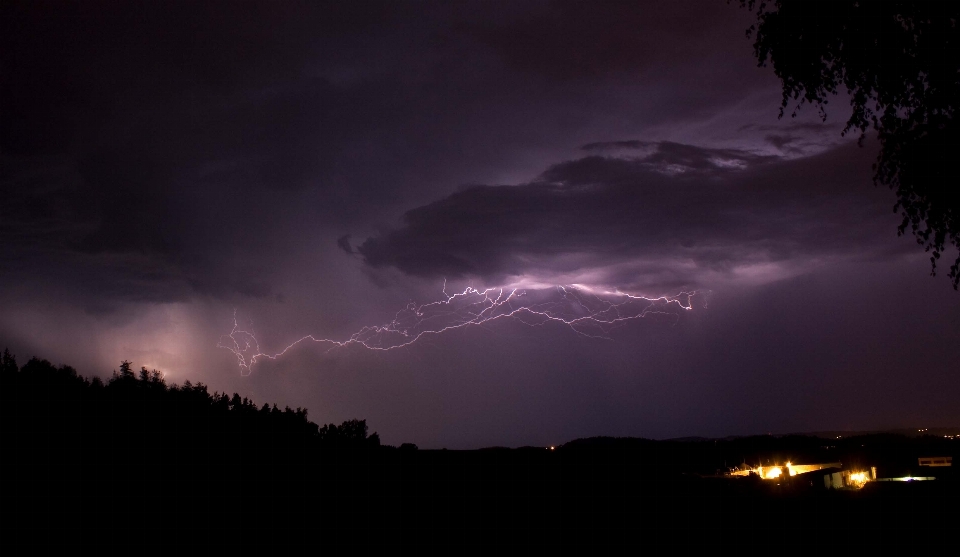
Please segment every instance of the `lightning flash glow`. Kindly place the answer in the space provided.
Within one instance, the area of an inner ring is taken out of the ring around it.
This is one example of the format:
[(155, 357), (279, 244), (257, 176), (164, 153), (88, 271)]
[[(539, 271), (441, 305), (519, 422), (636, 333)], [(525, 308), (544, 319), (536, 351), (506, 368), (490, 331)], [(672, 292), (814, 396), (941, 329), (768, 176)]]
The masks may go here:
[(534, 328), (551, 324), (566, 327), (584, 337), (609, 339), (609, 333), (628, 322), (655, 315), (677, 320), (681, 311), (692, 309), (691, 301), (696, 292), (682, 292), (676, 296), (651, 298), (618, 292), (600, 291), (581, 285), (566, 285), (543, 289), (491, 288), (480, 290), (469, 287), (457, 294), (448, 295), (444, 286), (445, 299), (423, 305), (409, 304), (384, 325), (364, 327), (345, 340), (326, 339), (308, 335), (295, 341), (276, 353), (263, 352), (252, 328), (242, 330), (234, 313), (234, 326), (230, 333), (221, 337), (217, 346), (235, 354), (242, 375), (249, 375), (257, 361), (263, 358), (275, 360), (306, 341), (327, 345), (329, 350), (354, 346), (369, 350), (388, 351), (410, 346), (426, 337), (440, 335), (452, 330), (509, 319)]

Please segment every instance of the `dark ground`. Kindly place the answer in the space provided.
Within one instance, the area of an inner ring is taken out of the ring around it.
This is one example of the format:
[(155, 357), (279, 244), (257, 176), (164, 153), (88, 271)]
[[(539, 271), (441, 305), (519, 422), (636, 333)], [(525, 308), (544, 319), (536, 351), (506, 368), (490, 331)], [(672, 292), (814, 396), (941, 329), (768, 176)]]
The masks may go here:
[(62, 544), (68, 547), (205, 544), (215, 547), (242, 546), (322, 548), (331, 546), (436, 547), (442, 549), (515, 546), (567, 549), (697, 546), (706, 549), (801, 547), (815, 549), (839, 545), (857, 549), (956, 543), (959, 493), (953, 475), (937, 469), (938, 481), (909, 483), (871, 483), (859, 491), (828, 491), (800, 483), (706, 477), (683, 472), (680, 467), (649, 464), (650, 450), (624, 448), (498, 449), (471, 451), (426, 451), (390, 449), (333, 449), (284, 457), (284, 462), (246, 458), (241, 450), (206, 455), (204, 463), (173, 462), (146, 450), (112, 462), (88, 457), (80, 446), (79, 452), (52, 451), (43, 461), (11, 463), (10, 455), (3, 460), (6, 544)]
[[(138, 551), (236, 548), (273, 553), (303, 551), (428, 548), (447, 553), (481, 549), (505, 552), (545, 550), (567, 552), (649, 551), (656, 554), (688, 547), (715, 552), (778, 553), (843, 550), (915, 551), (919, 548), (956, 552), (960, 496), (954, 468), (919, 468), (919, 456), (959, 456), (960, 439), (933, 435), (779, 436), (661, 441), (624, 438), (578, 439), (559, 447), (453, 451), (387, 447), (358, 420), (320, 427), (306, 419), (306, 411), (276, 408), (206, 390), (202, 385), (167, 386), (158, 375), (121, 373), (105, 384), (80, 378), (71, 368), (33, 359), (21, 368), (6, 354), (0, 360), (0, 517), (2, 547), (17, 555), (51, 545), (67, 550), (113, 548), (126, 552)], [(937, 481), (869, 483), (861, 490), (825, 490), (821, 474), (767, 481), (749, 477), (731, 478), (718, 475), (731, 466), (787, 463), (842, 462), (845, 469), (877, 467), (879, 477), (936, 475)]]

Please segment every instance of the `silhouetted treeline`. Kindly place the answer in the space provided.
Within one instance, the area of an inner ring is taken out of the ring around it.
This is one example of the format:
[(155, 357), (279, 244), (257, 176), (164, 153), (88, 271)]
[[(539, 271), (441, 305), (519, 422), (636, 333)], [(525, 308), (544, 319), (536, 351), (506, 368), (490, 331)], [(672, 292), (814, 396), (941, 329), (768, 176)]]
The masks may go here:
[(313, 449), (379, 447), (378, 433), (369, 434), (365, 419), (321, 426), (308, 420), (306, 408), (279, 408), (276, 404), (259, 406), (252, 400), (238, 394), (210, 393), (203, 383), (168, 384), (162, 373), (141, 368), (137, 373), (126, 360), (106, 383), (98, 378), (86, 379), (68, 365), (55, 366), (48, 361), (34, 358), (19, 368), (14, 357), (6, 349), (0, 359), (0, 428), (3, 432), (5, 447), (11, 458), (41, 461), (53, 457), (86, 462), (107, 459), (114, 463), (129, 456), (136, 461), (147, 455), (160, 462), (194, 461), (199, 458), (217, 460), (241, 458), (248, 462), (273, 461), (295, 457)]
[(753, 547), (796, 548), (817, 552), (838, 548), (918, 551), (918, 546), (953, 542), (960, 495), (951, 469), (923, 470), (938, 481), (874, 483), (857, 492), (815, 489), (817, 482), (759, 480), (756, 476), (732, 479), (715, 475), (725, 466), (774, 462), (832, 462), (868, 466), (916, 465), (918, 456), (957, 456), (960, 439), (874, 435), (838, 439), (809, 436), (760, 436), (725, 439), (655, 440), (601, 437), (571, 441), (555, 448), (537, 447), (467, 451), (419, 450), (407, 443), (398, 450), (329, 450), (333, 447), (378, 447), (379, 440), (361, 419), (320, 427), (308, 420), (306, 411), (256, 404), (237, 395), (211, 394), (203, 384), (168, 385), (160, 373), (134, 369), (126, 362), (108, 381), (86, 380), (69, 367), (33, 359), (20, 368), (7, 352), (0, 359), (0, 506), (5, 513), (0, 528), (5, 547), (35, 553), (39, 544), (59, 545), (61, 550), (112, 545), (123, 551), (166, 545), (175, 551), (204, 546), (219, 552), (234, 548), (271, 554), (337, 548), (352, 553), (375, 546), (385, 551), (425, 547), (447, 552), (465, 547), (502, 553), (506, 547), (593, 554), (642, 548), (655, 553), (678, 553), (682, 549), (724, 554)]

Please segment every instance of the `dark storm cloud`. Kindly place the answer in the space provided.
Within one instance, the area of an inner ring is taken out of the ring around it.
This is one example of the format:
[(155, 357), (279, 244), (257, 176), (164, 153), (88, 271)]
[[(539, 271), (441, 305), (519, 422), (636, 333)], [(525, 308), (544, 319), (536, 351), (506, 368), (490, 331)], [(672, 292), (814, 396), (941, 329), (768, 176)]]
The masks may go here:
[(291, 195), (324, 185), (346, 143), (380, 122), (396, 102), (373, 79), (377, 54), (366, 47), (374, 37), (397, 32), (383, 26), (396, 16), (393, 4), (325, 2), (253, 2), (96, 3), (4, 2), (0, 9), (0, 161), (0, 223), (3, 258), (24, 262), (19, 274), (47, 274), (70, 264), (71, 273), (101, 288), (78, 288), (91, 298), (182, 300), (191, 293), (266, 297), (272, 288), (249, 254), (265, 252)]
[(843, 143), (843, 125), (842, 120), (838, 121), (831, 120), (830, 122), (823, 121), (817, 122), (786, 122), (775, 126), (750, 124), (741, 126), (739, 132), (762, 134), (763, 140), (783, 153), (790, 155), (802, 155), (820, 151), (825, 148)]
[(636, 2), (593, 2), (581, 0), (556, 0), (546, 4), (544, 9), (518, 15), (513, 21), (491, 23), (485, 26), (476, 25), (468, 27), (483, 42), (491, 46), (510, 64), (523, 71), (540, 74), (552, 79), (566, 80), (605, 77), (628, 73), (634, 74), (667, 61), (676, 63), (686, 58), (709, 36), (716, 32), (715, 20), (728, 20), (736, 13), (721, 2), (695, 5), (683, 2), (650, 3)]
[[(897, 237), (892, 195), (869, 185), (875, 147), (858, 148), (840, 136), (844, 114), (820, 124), (814, 112), (777, 121), (781, 85), (771, 70), (758, 68), (744, 33), (754, 15), (722, 0), (664, 2), (528, 1), (141, 1), (111, 2), (0, 0), (0, 339), (20, 356), (36, 354), (107, 375), (123, 359), (259, 400), (308, 407), (321, 424), (363, 416), (392, 444), (411, 440), (422, 447), (549, 444), (585, 435), (696, 435), (843, 427), (843, 415), (860, 416), (864, 427), (875, 427), (877, 408), (902, 422), (909, 416), (954, 415), (957, 312), (947, 285), (927, 277), (928, 265), (898, 258), (916, 246)], [(240, 378), (233, 355), (213, 347), (238, 316), (252, 322), (265, 351), (281, 348), (307, 333), (343, 340), (364, 326), (386, 322), (411, 301), (428, 302), (442, 296), (443, 279), (460, 276), (487, 282), (582, 283), (666, 293), (701, 284), (714, 290), (707, 310), (698, 304), (672, 327), (640, 320), (614, 332), (615, 342), (581, 337), (566, 329), (507, 322), (466, 329), (390, 353), (303, 348)], [(413, 207), (394, 229), (382, 226)]]
[[(590, 151), (645, 151), (640, 158), (628, 159), (642, 167), (669, 173), (672, 166), (678, 172), (714, 172), (732, 168), (742, 168), (776, 160), (774, 156), (754, 153), (740, 149), (707, 148), (667, 141), (659, 142), (651, 142), (636, 140), (595, 142), (584, 145), (581, 150)], [(605, 177), (592, 174), (573, 176), (566, 174), (572, 169), (587, 170), (591, 168), (600, 170), (599, 165), (580, 164), (575, 162), (557, 165), (543, 173), (542, 178), (551, 181), (570, 182), (603, 181)], [(608, 178), (616, 179), (618, 169), (610, 167), (615, 173)], [(610, 163), (623, 159), (604, 159)], [(583, 159), (594, 161), (599, 159)]]
[[(568, 149), (559, 135), (592, 120), (592, 106), (605, 106), (621, 78), (634, 85), (670, 80), (671, 71), (706, 52), (731, 52), (745, 45), (716, 39), (726, 30), (716, 20), (740, 28), (743, 14), (723, 4), (670, 6), (562, 1), (519, 5), (515, 3), (276, 2), (64, 3), (3, 2), (0, 20), (0, 137), (3, 250), (7, 257), (36, 248), (49, 255), (26, 258), (35, 266), (54, 259), (68, 259), (102, 281), (146, 285), (140, 269), (121, 269), (123, 260), (165, 270), (150, 288), (150, 299), (182, 300), (192, 293), (219, 296), (270, 295), (277, 280), (267, 259), (307, 235), (329, 243), (306, 226), (340, 229), (360, 221), (362, 227), (410, 200), (435, 198), (451, 182), (481, 172), (496, 174), (512, 152)], [(693, 98), (650, 90), (658, 118), (701, 111), (735, 97), (745, 77), (714, 78), (704, 63), (683, 72), (684, 79), (712, 82)], [(133, 289), (98, 289), (96, 296)], [(109, 275), (100, 262), (104, 257), (113, 262)]]
[(342, 236), (338, 238), (337, 242), (337, 246), (343, 251), (348, 254), (352, 255), (356, 253), (353, 248), (350, 242), (351, 235), (347, 234)]
[(651, 142), (636, 140), (621, 140), (619, 141), (593, 142), (582, 146), (581, 149), (585, 151), (591, 151), (617, 149), (639, 149), (651, 146)]
[(711, 149), (673, 143), (630, 143), (627, 147), (650, 148), (650, 153), (630, 158), (591, 156), (551, 166), (534, 182), (513, 186), (476, 186), (406, 213), (401, 228), (368, 239), (357, 249), (372, 267), (392, 266), (413, 275), (454, 277), (471, 276), (503, 281), (505, 277), (534, 277), (583, 276), (606, 285), (654, 288), (707, 287), (717, 281), (763, 282), (795, 274), (815, 261), (833, 257), (875, 257), (891, 249), (889, 209), (881, 197), (870, 196), (869, 177), (852, 169), (851, 159), (866, 163), (873, 151), (850, 145), (815, 157), (789, 160), (731, 149)]

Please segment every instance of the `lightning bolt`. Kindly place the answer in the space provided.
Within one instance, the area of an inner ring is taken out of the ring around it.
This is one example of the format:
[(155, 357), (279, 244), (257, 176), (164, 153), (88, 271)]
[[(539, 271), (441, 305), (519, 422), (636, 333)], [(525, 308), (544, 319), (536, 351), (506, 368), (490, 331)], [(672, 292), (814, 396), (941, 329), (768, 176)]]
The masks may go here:
[(625, 323), (653, 315), (667, 315), (679, 320), (679, 312), (692, 310), (692, 299), (697, 292), (682, 292), (675, 296), (648, 297), (628, 294), (618, 291), (601, 291), (582, 285), (563, 285), (542, 289), (526, 289), (498, 287), (481, 290), (470, 287), (459, 293), (447, 294), (445, 282), (442, 300), (420, 305), (411, 303), (396, 313), (390, 322), (377, 326), (365, 326), (345, 340), (326, 339), (308, 335), (293, 342), (277, 353), (264, 353), (253, 331), (241, 328), (235, 310), (233, 328), (230, 333), (220, 337), (217, 346), (234, 353), (242, 376), (248, 376), (259, 359), (276, 360), (294, 348), (309, 341), (329, 346), (327, 351), (354, 345), (367, 350), (388, 351), (410, 346), (429, 336), (441, 335), (447, 331), (509, 319), (531, 327), (539, 327), (549, 324), (564, 326), (584, 337), (607, 339), (610, 332)]

